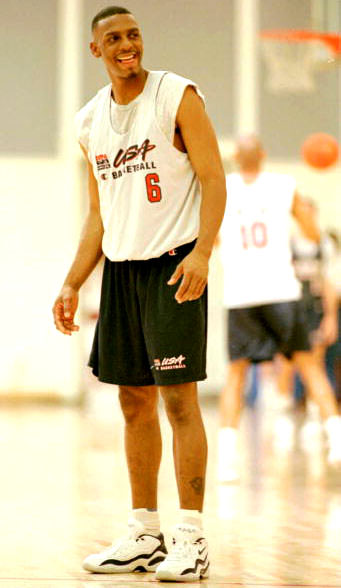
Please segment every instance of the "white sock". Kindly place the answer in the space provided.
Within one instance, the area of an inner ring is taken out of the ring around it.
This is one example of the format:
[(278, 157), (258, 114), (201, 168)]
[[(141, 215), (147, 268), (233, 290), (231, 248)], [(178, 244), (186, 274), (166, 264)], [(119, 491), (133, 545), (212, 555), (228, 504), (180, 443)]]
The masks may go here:
[(230, 427), (224, 427), (218, 430), (218, 450), (224, 452), (229, 448), (232, 452), (236, 449), (238, 441), (238, 429)]
[(152, 535), (158, 536), (160, 533), (160, 526), (159, 515), (158, 511), (151, 510), (144, 508), (137, 509), (132, 509), (132, 517), (144, 525), (146, 531)]
[(293, 406), (293, 397), (278, 393), (277, 394), (274, 400), (274, 407), (276, 411), (277, 412), (281, 414), (285, 414), (290, 412), (292, 410)]
[(337, 415), (333, 415), (326, 419), (324, 423), (324, 427), (328, 438), (330, 440), (336, 438), (340, 439), (341, 435), (341, 417)]
[[(307, 417), (308, 419), (317, 421), (320, 420), (320, 411), (318, 405), (314, 402), (310, 400), (308, 400), (306, 406), (306, 411)], [(329, 418), (333, 418), (335, 417), (331, 417)]]
[(185, 509), (180, 509), (180, 517), (181, 523), (186, 524), (192, 525), (202, 529), (202, 514), (201, 512), (197, 510)]

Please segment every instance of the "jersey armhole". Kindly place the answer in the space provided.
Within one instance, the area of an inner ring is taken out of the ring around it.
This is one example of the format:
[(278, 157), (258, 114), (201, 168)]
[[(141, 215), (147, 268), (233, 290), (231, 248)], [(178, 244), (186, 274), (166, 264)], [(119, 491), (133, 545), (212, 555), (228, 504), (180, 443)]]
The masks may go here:
[(158, 110), (157, 105), (160, 91), (162, 83), (169, 72), (165, 72), (159, 81), (158, 87), (156, 92), (155, 103), (155, 116), (157, 124), (160, 130), (164, 135), (171, 145), (175, 148), (177, 152), (182, 153), (181, 151), (174, 146), (174, 142), (176, 127), (176, 119), (178, 111), (186, 89), (188, 87), (192, 87), (202, 101), (205, 107), (205, 100), (203, 95), (196, 84), (190, 80), (185, 80), (183, 87), (179, 90), (179, 94), (176, 98), (174, 112), (168, 116), (169, 119), (167, 123), (167, 131), (165, 128), (166, 125), (162, 125), (160, 118), (160, 114), (158, 117)]

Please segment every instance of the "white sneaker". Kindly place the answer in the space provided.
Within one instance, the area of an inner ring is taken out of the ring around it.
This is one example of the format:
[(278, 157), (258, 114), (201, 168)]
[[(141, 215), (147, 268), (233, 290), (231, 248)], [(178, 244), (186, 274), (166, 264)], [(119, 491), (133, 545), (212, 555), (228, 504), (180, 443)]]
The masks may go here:
[(99, 573), (116, 573), (139, 572), (154, 572), (158, 564), (166, 558), (167, 551), (162, 534), (155, 536), (148, 534), (143, 526), (140, 522), (131, 519), (128, 523), (129, 530), (127, 535), (113, 544), (102, 552), (90, 555), (83, 561), (83, 568), (88, 571)]
[(234, 482), (240, 479), (239, 461), (238, 430), (230, 427), (224, 427), (219, 430), (218, 435), (218, 450), (217, 479), (219, 483), (223, 483)]
[(327, 436), (328, 448), (329, 449), (327, 457), (327, 461), (330, 466), (337, 467), (341, 467), (341, 420), (340, 416), (336, 415), (330, 417), (325, 421), (324, 425)]
[(322, 449), (323, 438), (322, 437), (323, 430), (320, 421), (314, 420), (308, 417), (307, 417), (301, 427), (299, 434), (299, 440), (301, 448), (308, 453), (315, 453)]
[(206, 540), (202, 534), (202, 530), (195, 526), (188, 524), (180, 524), (175, 527), (173, 534), (173, 542), (172, 547), (163, 562), (160, 563), (156, 571), (156, 579), (163, 581), (190, 582), (197, 581), (203, 578), (207, 578), (209, 574), (208, 545)]
[(288, 415), (283, 414), (275, 419), (274, 425), (273, 438), (273, 443), (274, 449), (280, 452), (282, 451), (284, 452), (292, 450), (294, 446), (295, 438), (295, 426), (292, 418)]
[(334, 441), (329, 444), (329, 448), (327, 456), (327, 461), (330, 466), (335, 467), (341, 467), (341, 438), (335, 441), (337, 441), (338, 442), (334, 442)]

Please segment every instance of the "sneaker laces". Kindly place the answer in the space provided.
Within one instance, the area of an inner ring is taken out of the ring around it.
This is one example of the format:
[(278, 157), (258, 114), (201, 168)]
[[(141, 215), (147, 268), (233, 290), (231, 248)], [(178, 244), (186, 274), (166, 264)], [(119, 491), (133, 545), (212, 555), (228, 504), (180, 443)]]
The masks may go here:
[(139, 540), (144, 542), (144, 537), (140, 537), (141, 533), (144, 529), (142, 525), (136, 522), (132, 522), (128, 521), (128, 529), (126, 533), (122, 538), (115, 541), (112, 544), (106, 551), (108, 553), (119, 552), (123, 555), (129, 555), (131, 552), (131, 548), (136, 545)]
[(193, 557), (193, 544), (190, 540), (186, 539), (178, 540), (173, 539), (173, 543), (171, 547), (167, 556), (167, 560), (172, 561), (179, 561), (185, 558), (187, 559)]

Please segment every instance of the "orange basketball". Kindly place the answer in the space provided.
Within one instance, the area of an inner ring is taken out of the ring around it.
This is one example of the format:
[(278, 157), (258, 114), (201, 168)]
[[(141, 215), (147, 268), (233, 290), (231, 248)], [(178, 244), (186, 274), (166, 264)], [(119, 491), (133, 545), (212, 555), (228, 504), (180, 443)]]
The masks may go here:
[(336, 139), (331, 135), (324, 133), (316, 133), (307, 137), (302, 146), (301, 152), (304, 160), (311, 166), (318, 169), (324, 169), (334, 164), (338, 160), (339, 148)]

